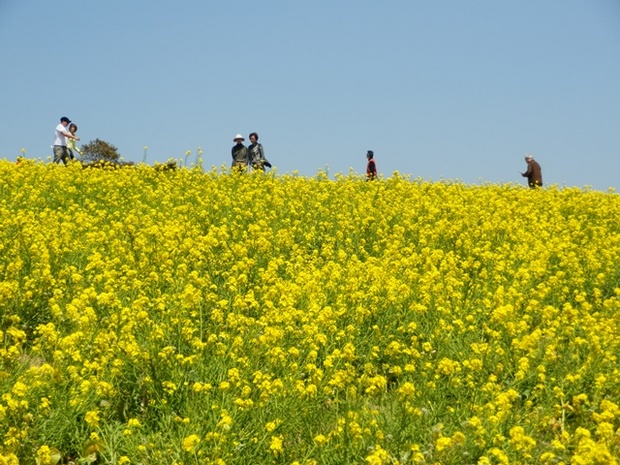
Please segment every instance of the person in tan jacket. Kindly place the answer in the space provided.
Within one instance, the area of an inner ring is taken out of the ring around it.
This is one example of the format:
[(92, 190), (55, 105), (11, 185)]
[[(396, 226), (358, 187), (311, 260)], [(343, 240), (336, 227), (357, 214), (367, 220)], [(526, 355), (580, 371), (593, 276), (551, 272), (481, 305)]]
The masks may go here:
[(528, 178), (528, 183), (530, 188), (541, 187), (543, 186), (542, 177), (542, 173), (541, 168), (538, 162), (536, 162), (531, 154), (528, 154), (524, 157), (527, 164), (527, 168), (525, 172), (521, 173), (522, 176)]
[(243, 145), (244, 138), (241, 134), (237, 134), (233, 140), (236, 145), (232, 147), (231, 152), (232, 158), (231, 171), (238, 172), (245, 172), (247, 169), (249, 160), (247, 147)]

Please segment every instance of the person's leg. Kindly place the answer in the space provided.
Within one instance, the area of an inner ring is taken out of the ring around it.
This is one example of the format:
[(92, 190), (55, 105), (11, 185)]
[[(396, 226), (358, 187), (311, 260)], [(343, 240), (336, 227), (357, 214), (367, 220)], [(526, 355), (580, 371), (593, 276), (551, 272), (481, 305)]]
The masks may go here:
[(64, 147), (60, 146), (54, 146), (53, 150), (54, 152), (54, 157), (53, 162), (56, 163), (60, 163), (61, 159), (64, 162), (63, 158), (64, 154)]

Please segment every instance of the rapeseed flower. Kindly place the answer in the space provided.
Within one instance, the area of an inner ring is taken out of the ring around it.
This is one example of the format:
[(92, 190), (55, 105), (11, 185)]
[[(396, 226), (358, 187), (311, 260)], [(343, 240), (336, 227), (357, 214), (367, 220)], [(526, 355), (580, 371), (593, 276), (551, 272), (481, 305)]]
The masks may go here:
[[(616, 234), (620, 203), (618, 195), (553, 187), (535, 192), (512, 185), (469, 186), (451, 182), (430, 183), (396, 174), (372, 185), (350, 176), (304, 178), (298, 175), (229, 176), (227, 170), (158, 170), (145, 166), (115, 170), (83, 169), (77, 164), (61, 168), (34, 162), (16, 165), (0, 162), (0, 307), (0, 457), (15, 457), (27, 464), (55, 448), (64, 462), (112, 451), (137, 463), (179, 462), (186, 453), (195, 453), (203, 463), (284, 460), (308, 464), (324, 461), (386, 463), (399, 461), (457, 463), (462, 452), (485, 463), (530, 462), (595, 463), (596, 454), (611, 463), (620, 453), (617, 441), (620, 313), (620, 237)], [(96, 448), (76, 452), (75, 444), (91, 444), (96, 433)], [(184, 440), (194, 435), (200, 438), (194, 447)]]
[(283, 450), (283, 440), (282, 436), (272, 436), (270, 442), (269, 448), (272, 453), (277, 456), (282, 454)]
[(181, 445), (182, 449), (187, 452), (194, 452), (196, 448), (200, 442), (200, 437), (197, 435), (193, 434), (191, 435), (186, 437), (182, 440)]

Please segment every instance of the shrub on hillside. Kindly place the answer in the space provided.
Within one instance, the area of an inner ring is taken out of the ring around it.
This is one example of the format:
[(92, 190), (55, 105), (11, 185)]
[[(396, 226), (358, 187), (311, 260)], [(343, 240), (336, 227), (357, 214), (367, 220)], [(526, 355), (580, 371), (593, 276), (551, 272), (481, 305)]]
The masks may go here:
[(121, 158), (117, 148), (113, 145), (105, 141), (98, 139), (96, 139), (82, 146), (82, 161), (87, 163), (100, 162), (98, 161), (117, 162)]

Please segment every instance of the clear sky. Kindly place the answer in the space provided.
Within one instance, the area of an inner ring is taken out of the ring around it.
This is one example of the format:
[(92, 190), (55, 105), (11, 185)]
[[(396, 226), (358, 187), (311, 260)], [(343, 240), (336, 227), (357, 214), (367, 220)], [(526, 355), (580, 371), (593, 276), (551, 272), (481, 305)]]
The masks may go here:
[(326, 166), (330, 173), (364, 172), (366, 149), (374, 150), (380, 174), (390, 176), (394, 171), (429, 180), (461, 180), (466, 183), (524, 183), (524, 154), (530, 151), (542, 166), (545, 185), (620, 189), (620, 0), (184, 0), (120, 0), (65, 2), (42, 0), (0, 0), (0, 159), (14, 160), (24, 147), (27, 157), (46, 159), (50, 155), (54, 129), (64, 114), (79, 126), (80, 144), (99, 138), (115, 145), (126, 160), (141, 162), (147, 145), (147, 163), (185, 157), (185, 152), (202, 147), (205, 167), (229, 165), (233, 135), (258, 132), (267, 156), (279, 172), (313, 176)]

